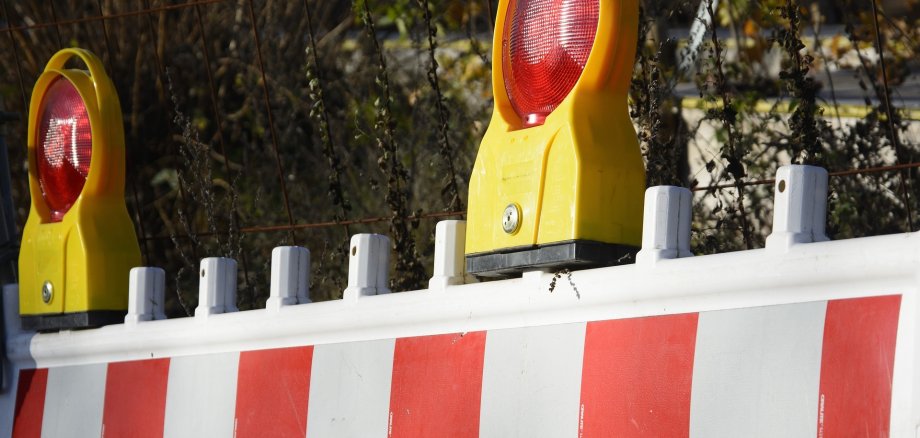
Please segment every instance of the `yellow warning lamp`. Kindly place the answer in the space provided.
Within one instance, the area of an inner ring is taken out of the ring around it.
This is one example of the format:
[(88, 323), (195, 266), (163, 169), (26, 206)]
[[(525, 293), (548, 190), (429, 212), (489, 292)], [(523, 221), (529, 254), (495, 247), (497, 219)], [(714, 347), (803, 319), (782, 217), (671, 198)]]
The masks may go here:
[(498, 10), (493, 50), (493, 88), (495, 103), (493, 116), (478, 153), (470, 183), (466, 247), (467, 271), (482, 276), (498, 276), (529, 269), (610, 265), (640, 246), (645, 172), (635, 131), (628, 114), (627, 97), (637, 43), (638, 25), (638, 4), (636, 0), (501, 0)]
[[(99, 59), (85, 49), (63, 49), (53, 56), (36, 82), (31, 99), (27, 140), (31, 202), (30, 212), (24, 229), (19, 261), (20, 285), (20, 312), (24, 330), (46, 330), (89, 327), (121, 322), (126, 311), (129, 269), (140, 265), (140, 253), (136, 235), (124, 201), (125, 167), (125, 149), (122, 114), (117, 94)], [(87, 70), (64, 68), (71, 59), (82, 61)]]

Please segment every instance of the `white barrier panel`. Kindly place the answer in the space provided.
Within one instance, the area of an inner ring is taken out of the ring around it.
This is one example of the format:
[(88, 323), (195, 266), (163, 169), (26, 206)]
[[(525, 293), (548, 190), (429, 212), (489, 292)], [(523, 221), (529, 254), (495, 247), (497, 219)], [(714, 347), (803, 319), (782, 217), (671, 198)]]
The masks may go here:
[[(56, 367), (22, 371), (18, 388), (22, 398), (15, 421), (16, 435), (28, 428), (41, 430), (43, 436), (98, 436), (103, 429), (112, 436), (357, 436), (540, 436), (553, 437), (620, 436), (638, 428), (651, 436), (734, 436), (757, 437), (844, 435), (856, 426), (887, 432), (891, 418), (911, 405), (892, 404), (892, 381), (912, 382), (915, 371), (895, 365), (899, 313), (905, 313), (901, 294), (667, 315), (263, 350), (187, 356), (140, 361)], [(907, 429), (892, 422), (891, 436)]]

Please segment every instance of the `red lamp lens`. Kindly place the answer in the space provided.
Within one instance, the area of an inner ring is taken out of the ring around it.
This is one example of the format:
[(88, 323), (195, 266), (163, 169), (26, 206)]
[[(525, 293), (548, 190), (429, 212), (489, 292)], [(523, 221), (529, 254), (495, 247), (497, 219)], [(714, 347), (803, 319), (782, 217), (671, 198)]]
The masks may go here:
[(78, 92), (71, 82), (62, 77), (55, 78), (42, 98), (37, 150), (38, 178), (44, 200), (51, 211), (51, 221), (56, 222), (61, 221), (65, 213), (69, 210), (81, 193), (89, 171), (92, 152), (92, 136), (89, 118), (85, 104)]
[(504, 84), (512, 106), (527, 126), (539, 125), (568, 95), (582, 74), (595, 39), (599, 18), (599, 0), (511, 0), (506, 18), (503, 40), (503, 68)]

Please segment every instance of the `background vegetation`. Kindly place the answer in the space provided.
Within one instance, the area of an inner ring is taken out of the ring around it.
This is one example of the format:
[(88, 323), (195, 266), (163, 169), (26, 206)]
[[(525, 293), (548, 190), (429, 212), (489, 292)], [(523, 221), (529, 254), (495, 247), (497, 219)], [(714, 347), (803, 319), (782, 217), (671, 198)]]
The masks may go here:
[[(129, 4), (112, 0), (58, 0), (47, 2), (1, 0), (0, 109), (22, 114), (21, 122), (7, 129), (17, 214), (22, 225), (28, 208), (24, 137), (26, 108), (32, 85), (49, 57), (61, 47), (81, 46), (102, 57), (119, 91), (124, 112), (128, 152), (127, 201), (139, 233), (146, 264), (166, 268), (173, 316), (193, 311), (196, 299), (194, 271), (201, 256), (228, 256), (240, 261), (240, 308), (262, 307), (267, 294), (271, 248), (296, 243), (312, 249), (314, 300), (338, 298), (344, 285), (348, 236), (362, 231), (390, 234), (395, 246), (394, 290), (421, 288), (429, 275), (435, 220), (463, 212), (471, 165), (491, 112), (491, 36), (497, 0), (300, 1), (252, 0), (143, 0)], [(631, 110), (647, 163), (649, 185), (674, 184), (697, 189), (693, 242), (697, 254), (761, 247), (770, 228), (772, 186), (757, 184), (787, 163), (817, 164), (834, 171), (912, 163), (918, 147), (904, 99), (917, 98), (897, 92), (915, 72), (920, 12), (914, 1), (879, 3), (877, 12), (869, 2), (808, 2), (804, 0), (723, 1), (703, 11), (714, 24), (697, 52), (688, 48), (687, 31), (701, 7), (698, 1), (643, 1), (640, 40), (631, 93)], [(913, 168), (832, 178), (829, 232), (835, 239), (914, 230), (919, 203)], [(856, 79), (860, 100), (855, 118), (838, 102), (832, 85), (842, 75)], [(697, 59), (691, 69), (678, 66), (688, 53)], [(821, 31), (837, 24), (838, 32)]]

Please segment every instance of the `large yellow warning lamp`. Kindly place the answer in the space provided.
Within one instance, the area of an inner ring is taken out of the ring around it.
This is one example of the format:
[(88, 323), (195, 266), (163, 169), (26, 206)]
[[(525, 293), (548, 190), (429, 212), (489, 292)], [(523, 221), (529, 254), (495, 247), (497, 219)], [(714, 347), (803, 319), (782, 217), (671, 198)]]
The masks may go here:
[(611, 265), (640, 245), (644, 186), (644, 168), (635, 131), (628, 115), (627, 96), (637, 42), (638, 10), (637, 0), (500, 0), (493, 49), (493, 84), (495, 106), (492, 119), (478, 153), (470, 183), (466, 249), (467, 271), (482, 276), (498, 276), (534, 268)]
[[(140, 253), (136, 235), (124, 201), (125, 151), (122, 115), (117, 94), (99, 59), (83, 49), (64, 49), (54, 55), (37, 81), (31, 98), (27, 141), (31, 208), (24, 230), (19, 261), (20, 281), (20, 312), (24, 330), (49, 330), (98, 326), (122, 321), (127, 308), (128, 277), (130, 268), (140, 265)], [(64, 68), (74, 57), (83, 62), (88, 70)]]

